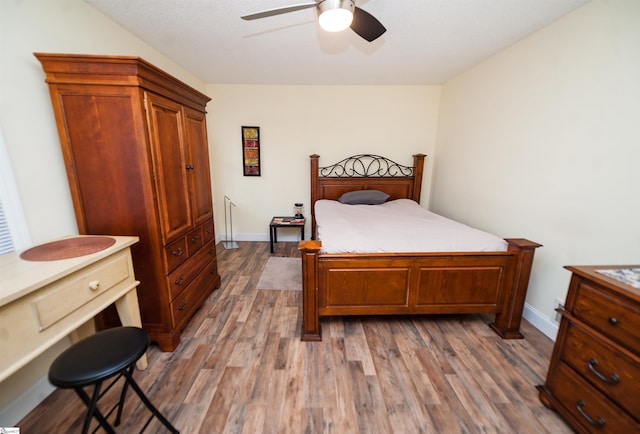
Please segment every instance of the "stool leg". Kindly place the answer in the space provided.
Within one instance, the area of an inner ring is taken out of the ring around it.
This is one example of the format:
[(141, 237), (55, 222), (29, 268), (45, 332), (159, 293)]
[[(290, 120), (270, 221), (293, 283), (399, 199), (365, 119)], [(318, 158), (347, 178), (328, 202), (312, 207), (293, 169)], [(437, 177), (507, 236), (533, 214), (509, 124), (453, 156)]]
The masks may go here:
[(135, 391), (142, 401), (152, 413), (153, 415), (157, 417), (164, 426), (170, 431), (175, 434), (179, 434), (179, 432), (159, 411), (150, 401), (134, 380), (132, 375), (132, 371), (125, 371), (124, 375), (126, 376), (127, 382), (129, 382), (134, 391)]
[(88, 433), (90, 422), (94, 416), (107, 433), (112, 434), (116, 433), (106, 419), (97, 408), (97, 403), (100, 393), (101, 381), (94, 386), (94, 391), (90, 400), (83, 388), (79, 387), (74, 389), (82, 401), (84, 402), (88, 409), (83, 426), (83, 434)]
[[(126, 395), (128, 388), (129, 383), (125, 377), (124, 384), (121, 392), (120, 399), (118, 405), (118, 409), (115, 421), (113, 426), (119, 426), (124, 405)], [(125, 369), (129, 371), (129, 377), (134, 369), (134, 365), (132, 365), (128, 368)], [(126, 377), (128, 377), (126, 374), (122, 374)]]

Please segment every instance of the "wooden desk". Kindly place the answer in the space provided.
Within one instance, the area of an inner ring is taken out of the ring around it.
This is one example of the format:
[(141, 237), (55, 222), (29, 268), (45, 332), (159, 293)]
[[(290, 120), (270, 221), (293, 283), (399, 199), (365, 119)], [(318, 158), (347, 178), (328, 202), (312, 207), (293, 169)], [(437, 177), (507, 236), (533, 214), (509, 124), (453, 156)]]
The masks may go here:
[[(130, 250), (130, 246), (138, 242), (138, 237), (124, 237), (113, 236), (114, 243), (100, 251), (66, 259), (37, 261), (21, 259), (20, 252), (0, 255), (0, 382), (8, 377), (66, 336), (71, 335), (72, 342), (92, 333), (93, 317), (109, 305), (115, 302), (122, 324), (141, 327), (141, 322), (136, 290), (138, 283), (135, 279)], [(138, 369), (145, 369), (147, 365), (146, 357), (142, 357), (137, 364)], [(70, 241), (84, 236), (64, 238)]]

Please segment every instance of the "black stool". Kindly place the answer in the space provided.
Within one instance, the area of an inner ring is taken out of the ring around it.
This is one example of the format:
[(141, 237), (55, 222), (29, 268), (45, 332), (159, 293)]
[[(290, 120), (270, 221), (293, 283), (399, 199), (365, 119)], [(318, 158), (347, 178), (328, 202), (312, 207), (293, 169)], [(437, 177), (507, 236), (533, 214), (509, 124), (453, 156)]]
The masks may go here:
[[(179, 433), (164, 416), (152, 404), (134, 380), (132, 376), (136, 361), (145, 353), (149, 345), (149, 337), (145, 331), (136, 327), (119, 327), (99, 332), (76, 343), (66, 350), (55, 359), (49, 370), (49, 381), (54, 385), (60, 388), (73, 388), (78, 395), (88, 408), (83, 427), (83, 433), (87, 433), (92, 417), (95, 417), (104, 430), (109, 433), (116, 433), (106, 418), (117, 408), (117, 413), (114, 426), (119, 426), (126, 394), (129, 384), (152, 414), (142, 430), (146, 428), (155, 415), (171, 433)], [(125, 379), (119, 402), (105, 417), (96, 406), (100, 397), (110, 389), (121, 376)], [(101, 388), (104, 381), (118, 375), (109, 385), (101, 395)], [(91, 399), (83, 387), (94, 385)]]

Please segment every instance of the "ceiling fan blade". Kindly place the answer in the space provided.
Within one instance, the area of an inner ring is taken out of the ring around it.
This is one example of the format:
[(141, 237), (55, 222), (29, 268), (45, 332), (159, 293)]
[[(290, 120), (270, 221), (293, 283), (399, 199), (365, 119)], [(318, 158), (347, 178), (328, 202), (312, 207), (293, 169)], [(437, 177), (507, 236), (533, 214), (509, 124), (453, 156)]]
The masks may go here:
[(267, 10), (243, 16), (240, 17), (245, 20), (251, 20), (263, 18), (292, 12), (317, 6), (317, 2), (309, 2), (311, 3), (306, 3), (284, 7)]
[(359, 7), (355, 7), (353, 19), (350, 28), (357, 34), (366, 40), (372, 42), (386, 32), (386, 28), (373, 16)]

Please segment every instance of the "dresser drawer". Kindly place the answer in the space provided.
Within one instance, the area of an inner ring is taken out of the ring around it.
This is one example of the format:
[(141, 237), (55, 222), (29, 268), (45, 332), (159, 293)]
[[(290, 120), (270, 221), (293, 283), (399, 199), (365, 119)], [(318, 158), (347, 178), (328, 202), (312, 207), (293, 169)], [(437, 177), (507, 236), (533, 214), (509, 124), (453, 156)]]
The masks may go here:
[(173, 299), (184, 290), (208, 263), (215, 259), (216, 255), (215, 245), (214, 242), (210, 242), (203, 248), (196, 253), (185, 262), (167, 276), (167, 283), (171, 293), (171, 299)]
[(574, 305), (570, 309), (575, 317), (611, 338), (636, 353), (640, 353), (640, 333), (638, 333), (638, 322), (640, 318), (640, 310), (637, 305), (631, 303), (626, 299), (610, 292), (596, 284), (582, 280), (578, 284), (577, 293)]
[(565, 344), (561, 358), (593, 385), (632, 414), (640, 415), (640, 401), (638, 387), (636, 379), (640, 378), (640, 362), (623, 353), (615, 347), (576, 325), (569, 323)]
[(623, 433), (638, 433), (640, 429), (637, 422), (605, 397), (571, 369), (568, 365), (561, 362), (556, 380), (551, 386), (555, 396), (573, 418), (581, 424), (586, 431), (592, 432), (618, 434)]
[(205, 267), (191, 283), (171, 302), (171, 307), (174, 323), (174, 327), (179, 327), (181, 323), (190, 317), (196, 307), (199, 306), (198, 300), (206, 296), (214, 287), (216, 268), (216, 263), (213, 262), (205, 266)]
[(165, 263), (167, 271), (171, 271), (184, 262), (188, 258), (188, 254), (186, 242), (186, 239), (183, 237), (168, 245), (164, 249)]
[(118, 284), (128, 279), (133, 280), (133, 267), (127, 250), (102, 260), (82, 270), (68, 276), (49, 286), (44, 293), (36, 298), (32, 303), (34, 313), (40, 330), (44, 330)]

